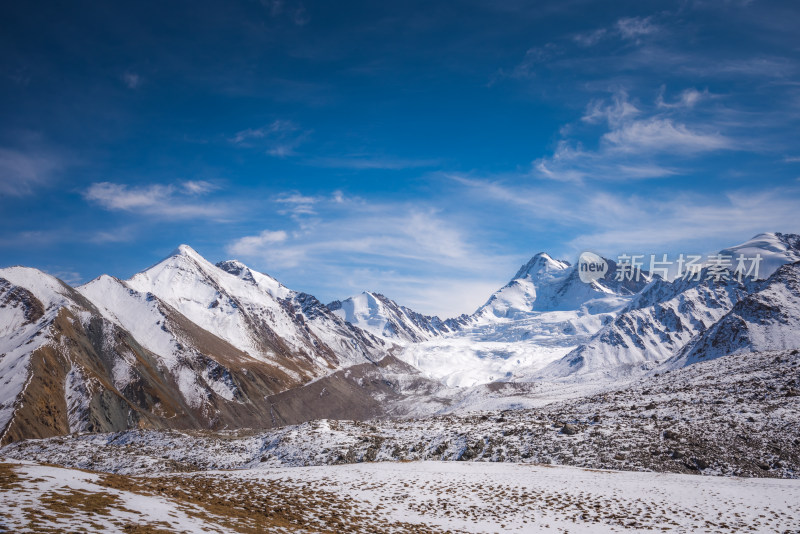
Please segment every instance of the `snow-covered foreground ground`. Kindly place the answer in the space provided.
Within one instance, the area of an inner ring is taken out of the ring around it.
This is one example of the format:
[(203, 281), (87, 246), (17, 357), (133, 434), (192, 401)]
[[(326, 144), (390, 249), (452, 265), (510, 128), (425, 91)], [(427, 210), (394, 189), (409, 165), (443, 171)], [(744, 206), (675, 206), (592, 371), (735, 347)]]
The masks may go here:
[(17, 461), (0, 464), (0, 532), (88, 531), (93, 532), (447, 532), (616, 532), (654, 530), (681, 532), (727, 532), (741, 530), (760, 532), (794, 532), (800, 529), (800, 480), (726, 478), (656, 473), (608, 471), (503, 463), (407, 462), (200, 472), (140, 477), (100, 474)]

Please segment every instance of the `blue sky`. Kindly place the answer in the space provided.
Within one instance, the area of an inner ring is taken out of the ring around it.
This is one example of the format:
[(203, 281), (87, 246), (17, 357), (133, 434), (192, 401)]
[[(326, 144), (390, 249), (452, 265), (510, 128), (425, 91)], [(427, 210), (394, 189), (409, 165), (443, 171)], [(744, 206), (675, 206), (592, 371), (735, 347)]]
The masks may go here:
[(67, 6), (33, 1), (5, 6), (0, 35), (0, 265), (30, 264), (76, 284), (105, 272), (125, 279), (187, 242), (212, 262), (234, 257), (326, 302), (371, 288), (424, 312), (448, 315), (473, 311), (533, 254), (543, 250), (572, 261), (585, 248), (610, 256), (625, 252), (707, 252), (741, 242), (762, 231), (800, 232), (800, 42), (796, 28), (800, 10), (795, 2), (742, 1), (620, 2), (320, 2), (285, 0), (202, 2), (71, 3)]

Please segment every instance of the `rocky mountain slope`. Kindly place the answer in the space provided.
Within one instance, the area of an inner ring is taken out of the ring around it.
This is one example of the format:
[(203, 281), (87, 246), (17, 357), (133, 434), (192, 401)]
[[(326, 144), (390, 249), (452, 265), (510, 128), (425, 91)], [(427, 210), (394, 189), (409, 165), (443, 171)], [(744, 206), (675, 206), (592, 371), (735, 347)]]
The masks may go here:
[[(798, 267), (790, 265), (800, 257), (800, 236), (785, 234), (761, 234), (746, 243), (720, 252), (735, 258), (739, 254), (762, 257), (758, 278), (743, 276), (740, 280), (732, 274), (717, 280), (706, 266), (698, 277), (683, 278), (673, 281), (653, 280), (622, 309), (611, 322), (563, 358), (542, 370), (540, 376), (549, 378), (582, 376), (586, 378), (613, 379), (652, 368), (671, 358), (682, 358), (684, 363), (697, 361), (697, 351), (707, 351), (701, 345), (708, 343), (720, 344), (718, 349), (706, 352), (719, 356), (735, 351), (752, 351), (800, 347), (800, 339), (789, 334), (790, 326), (782, 336), (783, 342), (771, 344), (762, 337), (749, 337), (743, 334), (750, 329), (764, 331), (758, 324), (771, 323), (785, 324), (800, 315), (800, 290), (792, 280)], [(691, 346), (696, 347), (694, 356), (678, 356)], [(730, 339), (739, 340), (733, 343), (721, 342)], [(737, 306), (733, 316), (727, 316)], [(761, 293), (763, 287), (771, 288)]]
[[(336, 406), (338, 416), (366, 417), (385, 413), (369, 393), (382, 398), (391, 389), (382, 375), (371, 381), (384, 385), (376, 390), (349, 381), (350, 388), (334, 388), (332, 398), (303, 396), (301, 386), (345, 368), (362, 365), (368, 369), (386, 369), (377, 364), (393, 349), (384, 341), (341, 320), (312, 296), (289, 290), (271, 278), (229, 261), (217, 268), (184, 245), (165, 260), (125, 282), (105, 275), (75, 289), (38, 270), (19, 267), (0, 269), (0, 443), (76, 432), (122, 430), (130, 428), (218, 428), (250, 426), (266, 427), (302, 421), (318, 415), (316, 405)], [(299, 388), (293, 398), (305, 399), (308, 408), (304, 414), (282, 392)]]
[(0, 451), (6, 457), (119, 473), (341, 464), (370, 461), (433, 460), (536, 463), (603, 469), (786, 478), (800, 478), (800, 350), (730, 355), (672, 371), (652, 373), (620, 387), (609, 384), (606, 389), (546, 403), (534, 409), (470, 412), (415, 419), (385, 419), (361, 422), (323, 420), (267, 431), (232, 432), (223, 434), (138, 431), (109, 434), (62, 437), (11, 444)]
[(510, 319), (524, 318), (534, 312), (581, 310), (594, 314), (615, 311), (625, 304), (628, 297), (640, 291), (646, 284), (645, 279), (619, 281), (615, 280), (616, 264), (613, 260), (605, 259), (608, 269), (603, 278), (586, 284), (580, 280), (576, 265), (570, 265), (567, 261), (555, 260), (545, 253), (538, 253), (519, 270), (508, 284), (493, 294), (473, 315), (477, 320)]
[(731, 354), (799, 348), (800, 286), (800, 236), (766, 233), (723, 253), (763, 256), (761, 280), (713, 279), (706, 268), (698, 279), (616, 281), (613, 261), (604, 277), (589, 283), (581, 281), (575, 266), (538, 253), (473, 315), (447, 320), (421, 315), (373, 292), (325, 306), (311, 295), (293, 290), (233, 259), (213, 265), (187, 246), (182, 246), (162, 261), (125, 281), (105, 275), (75, 289), (37, 270), (20, 267), (0, 269), (0, 443), (85, 431), (104, 432), (137, 428), (180, 429), (270, 428), (319, 418), (356, 419), (462, 412), (493, 406), (527, 407), (538, 404), (534, 389), (558, 396), (569, 389), (575, 394)]
[(781, 267), (753, 292), (740, 299), (719, 321), (694, 339), (666, 364), (672, 367), (679, 367), (728, 355), (749, 352), (755, 350), (759, 351), (793, 349), (800, 346), (800, 316), (797, 312), (800, 308), (800, 261)]

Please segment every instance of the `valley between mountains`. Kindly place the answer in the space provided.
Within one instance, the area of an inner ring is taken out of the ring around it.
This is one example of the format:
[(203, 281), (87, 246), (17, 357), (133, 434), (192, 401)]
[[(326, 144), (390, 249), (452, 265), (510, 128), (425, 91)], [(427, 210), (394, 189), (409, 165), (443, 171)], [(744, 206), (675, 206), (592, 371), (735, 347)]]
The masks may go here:
[[(336, 532), (345, 517), (357, 532), (461, 532), (555, 530), (674, 528), (678, 531), (787, 530), (800, 529), (800, 514), (788, 496), (799, 490), (793, 481), (762, 488), (774, 498), (750, 518), (735, 511), (755, 488), (735, 479), (800, 479), (800, 235), (762, 234), (720, 253), (758, 255), (763, 259), (759, 278), (711, 277), (708, 265), (695, 280), (669, 280), (647, 273), (639, 280), (616, 280), (614, 260), (605, 276), (586, 284), (574, 265), (539, 252), (472, 314), (447, 319), (422, 315), (374, 291), (325, 304), (235, 260), (212, 264), (185, 244), (160, 262), (125, 281), (105, 275), (76, 288), (31, 267), (0, 268), (0, 434), (3, 480), (0, 491), (28, 493), (30, 502), (0, 511), (0, 525), (37, 532), (33, 516), (51, 517), (41, 524), (56, 531), (83, 521), (77, 508), (61, 518), (44, 497), (64, 490), (38, 479), (69, 477), (70, 491), (117, 495), (100, 512), (103, 528), (123, 530), (138, 499), (154, 499), (173, 512), (160, 529), (197, 532), (197, 521), (228, 532)], [(446, 501), (444, 485), (461, 480), (477, 496), (486, 483), (518, 477), (503, 468), (450, 469), (444, 461), (536, 467), (538, 480), (554, 468), (563, 481), (590, 477), (588, 495), (568, 485), (547, 498), (561, 503), (560, 513), (511, 495), (547, 491), (532, 481), (503, 489), (502, 501), (515, 510), (496, 522), (470, 512), (470, 501)], [(733, 491), (730, 501), (708, 509), (678, 499), (663, 507), (656, 496), (624, 493), (642, 482), (626, 478), (617, 496), (609, 475), (620, 471), (673, 474), (666, 487), (690, 487), (696, 475), (716, 475), (721, 492)], [(373, 477), (388, 512), (369, 517), (337, 512), (337, 499), (363, 499), (366, 489), (354, 483), (361, 476)], [(263, 497), (262, 505), (276, 513), (208, 505), (202, 491), (238, 498), (231, 476)], [(431, 490), (413, 496), (369, 466), (373, 462), (413, 462), (406, 475)], [(275, 505), (273, 472), (289, 489), (292, 505)], [(328, 503), (311, 498), (324, 488), (333, 493)]]

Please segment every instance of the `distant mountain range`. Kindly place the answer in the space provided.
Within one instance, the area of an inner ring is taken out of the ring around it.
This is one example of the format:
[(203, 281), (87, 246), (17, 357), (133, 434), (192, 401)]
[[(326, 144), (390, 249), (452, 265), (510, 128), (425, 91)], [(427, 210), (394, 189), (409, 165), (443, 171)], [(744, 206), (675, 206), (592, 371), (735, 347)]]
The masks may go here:
[(105, 275), (75, 288), (36, 269), (21, 267), (0, 268), (0, 443), (79, 432), (113, 431), (135, 428), (217, 429), (250, 427), (269, 428), (323, 417), (357, 419), (463, 409), (484, 402), (492, 382), (579, 383), (612, 381), (629, 376), (676, 368), (738, 352), (800, 348), (800, 235), (762, 234), (723, 253), (763, 256), (762, 280), (715, 280), (704, 270), (698, 280), (669, 281), (655, 276), (617, 282), (613, 260), (605, 276), (589, 284), (580, 281), (576, 266), (538, 253), (472, 315), (446, 319), (421, 314), (371, 291), (325, 305), (311, 295), (286, 288), (275, 279), (234, 260), (212, 264), (184, 244), (164, 260), (124, 281)]

